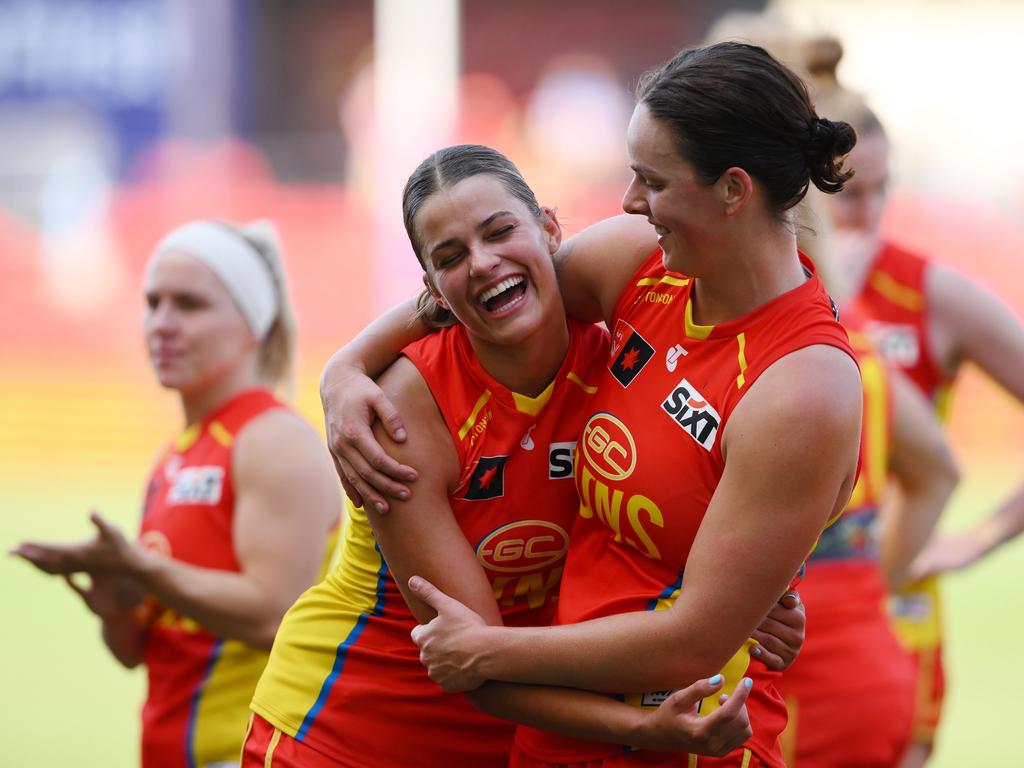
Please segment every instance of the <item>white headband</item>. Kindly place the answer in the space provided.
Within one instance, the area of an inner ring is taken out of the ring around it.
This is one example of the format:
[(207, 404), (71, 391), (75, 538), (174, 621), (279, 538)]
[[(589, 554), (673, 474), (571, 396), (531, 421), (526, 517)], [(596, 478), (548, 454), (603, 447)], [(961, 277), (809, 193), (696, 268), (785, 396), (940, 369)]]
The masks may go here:
[(151, 273), (158, 256), (172, 251), (183, 252), (200, 260), (215, 273), (232, 297), (250, 328), (258, 338), (263, 339), (277, 316), (279, 304), (271, 272), (263, 257), (243, 238), (225, 226), (211, 221), (194, 221), (173, 230), (162, 238), (153, 251), (147, 270), (147, 279)]

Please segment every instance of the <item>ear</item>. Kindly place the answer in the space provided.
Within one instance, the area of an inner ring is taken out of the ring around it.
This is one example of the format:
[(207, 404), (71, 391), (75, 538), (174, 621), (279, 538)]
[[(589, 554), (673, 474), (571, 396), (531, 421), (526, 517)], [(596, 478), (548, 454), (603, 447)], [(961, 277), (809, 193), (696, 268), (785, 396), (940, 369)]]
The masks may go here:
[(562, 230), (556, 214), (556, 210), (549, 207), (541, 207), (541, 224), (545, 232), (547, 239), (547, 243), (550, 254), (554, 255), (560, 246), (562, 239)]
[(724, 211), (727, 216), (733, 216), (741, 212), (749, 202), (753, 195), (754, 187), (753, 179), (744, 169), (737, 167), (729, 167), (720, 177), (716, 183), (724, 207)]
[(423, 273), (422, 278), (426, 290), (440, 307), (450, 312), (450, 307), (446, 302), (443, 297), (434, 285), (430, 277), (427, 273)]

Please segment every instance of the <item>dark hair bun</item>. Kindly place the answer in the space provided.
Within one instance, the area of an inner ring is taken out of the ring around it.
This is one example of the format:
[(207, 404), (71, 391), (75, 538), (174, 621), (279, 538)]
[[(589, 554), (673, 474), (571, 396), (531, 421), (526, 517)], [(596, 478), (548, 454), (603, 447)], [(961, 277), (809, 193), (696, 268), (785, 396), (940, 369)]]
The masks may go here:
[(823, 192), (834, 193), (842, 190), (844, 184), (853, 174), (852, 170), (843, 171), (843, 159), (853, 149), (857, 139), (855, 130), (848, 123), (821, 118), (814, 118), (809, 122), (806, 150), (811, 182)]

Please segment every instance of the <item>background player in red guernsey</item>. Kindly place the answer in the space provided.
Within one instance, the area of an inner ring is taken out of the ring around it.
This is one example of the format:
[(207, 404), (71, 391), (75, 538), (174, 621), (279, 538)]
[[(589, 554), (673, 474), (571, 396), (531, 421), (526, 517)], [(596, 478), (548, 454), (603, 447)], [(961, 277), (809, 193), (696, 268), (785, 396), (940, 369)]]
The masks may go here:
[[(859, 474), (849, 503), (838, 522), (826, 529), (808, 561), (800, 592), (807, 610), (808, 636), (800, 655), (778, 682), (790, 715), (783, 741), (783, 754), (790, 768), (890, 767), (898, 765), (909, 744), (914, 707), (915, 671), (913, 661), (902, 649), (885, 610), (887, 587), (904, 583), (909, 564), (927, 540), (957, 480), (957, 470), (930, 407), (911, 382), (885, 366), (851, 310), (842, 314), (862, 373), (864, 408)], [(899, 486), (898, 500), (886, 499), (884, 526), (879, 514), (890, 476)]]
[[(905, 373), (933, 403), (940, 418), (947, 416), (949, 391), (962, 364), (971, 361), (1024, 404), (1024, 325), (998, 298), (966, 277), (881, 238), (881, 223), (889, 188), (889, 141), (878, 118), (859, 100), (841, 91), (823, 96), (820, 109), (853, 122), (861, 137), (849, 160), (857, 172), (848, 189), (825, 202), (839, 265), (847, 280), (847, 303), (854, 305), (867, 317), (867, 330), (888, 362)], [(904, 764), (909, 768), (923, 764), (930, 753), (940, 717), (945, 685), (942, 658), (942, 631), (938, 584), (932, 575), (966, 566), (1024, 530), (1024, 489), (1022, 485), (989, 517), (961, 534), (937, 539), (913, 566), (913, 575), (925, 578), (906, 587), (891, 603), (898, 631), (917, 659), (919, 687), (913, 746)]]
[(484, 713), (521, 717), (573, 734), (659, 748), (720, 752), (742, 742), (749, 732), (742, 690), (713, 718), (700, 718), (691, 710), (696, 701), (721, 689), (722, 682), (701, 681), (653, 715), (594, 693), (497, 684), (465, 696), (446, 693), (428, 679), (409, 634), (417, 622), (434, 614), (404, 586), (413, 573), (427, 573), (496, 624), (550, 624), (577, 504), (571, 473), (576, 434), (595, 394), (594, 384), (609, 348), (604, 329), (566, 320), (551, 259), (562, 238), (553, 210), (541, 207), (515, 167), (502, 154), (483, 146), (463, 145), (441, 150), (425, 160), (409, 179), (402, 199), (406, 229), (426, 277), (428, 314), (450, 327), (410, 345), (380, 380), (385, 390), (408, 415), (409, 440), (396, 449), (423, 477), (412, 500), (395, 502), (390, 516), (368, 519), (361, 509), (351, 508), (338, 569), (302, 596), (286, 616), (252, 703), (255, 716), (243, 757), (246, 766), (506, 766), (515, 726)]
[[(744, 647), (759, 620), (796, 573), (828, 518), (840, 512), (853, 485), (860, 421), (860, 381), (850, 347), (818, 279), (799, 257), (788, 210), (802, 198), (810, 181), (828, 192), (842, 188), (839, 159), (855, 141), (849, 126), (818, 119), (799, 80), (758, 47), (727, 43), (682, 53), (644, 82), (627, 137), (634, 178), (622, 205), (648, 221), (620, 217), (596, 225), (572, 239), (559, 255), (560, 275), (569, 315), (608, 322), (614, 342), (577, 454), (576, 481), (582, 502), (571, 540), (555, 628), (496, 628), (420, 579), (414, 591), (440, 613), (415, 636), (436, 680), (461, 691), (494, 679), (622, 692), (628, 704), (656, 707), (670, 690), (718, 670), (735, 679), (746, 672), (754, 680), (748, 703), (754, 735), (745, 747), (722, 759), (623, 751), (611, 744), (567, 739), (521, 727), (512, 764), (782, 765), (777, 736), (785, 724), (785, 709), (764, 666), (750, 662)], [(339, 413), (365, 411), (365, 403), (328, 402), (328, 423), (347, 424)], [(327, 394), (355, 375), (342, 364), (327, 370)], [(361, 460), (333, 439), (350, 472)], [(397, 478), (405, 468), (378, 462)]]
[[(139, 541), (133, 544), (95, 512), (96, 537), (75, 545), (23, 543), (15, 552), (48, 573), (62, 574), (102, 622), (103, 638), (116, 658), (130, 668), (144, 661), (150, 682), (142, 714), (142, 765), (147, 768), (237, 765), (251, 696), (285, 608), (322, 573), (340, 511), (340, 494), (332, 468), (314, 431), (268, 389), (287, 380), (292, 362), (293, 330), (280, 259), (270, 226), (260, 223), (239, 228), (212, 221), (195, 221), (170, 232), (157, 246), (145, 272), (145, 335), (151, 362), (161, 384), (180, 393), (186, 430), (164, 451), (149, 480)], [(85, 586), (71, 578), (80, 571), (89, 575)]]

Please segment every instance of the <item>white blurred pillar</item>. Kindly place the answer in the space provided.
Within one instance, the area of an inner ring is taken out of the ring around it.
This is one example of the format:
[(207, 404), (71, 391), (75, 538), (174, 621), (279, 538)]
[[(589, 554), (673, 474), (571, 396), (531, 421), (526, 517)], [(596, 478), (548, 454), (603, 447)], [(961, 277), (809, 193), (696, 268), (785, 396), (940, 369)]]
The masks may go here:
[(460, 45), (459, 0), (376, 0), (374, 23), (374, 78), (375, 118), (373, 191), (374, 209), (374, 270), (375, 302), (378, 308), (383, 309), (415, 294), (422, 288), (421, 272), (409, 247), (402, 223), (401, 192), (407, 177), (429, 153), (451, 143), (458, 105), (457, 93)]

